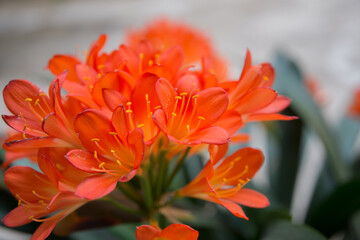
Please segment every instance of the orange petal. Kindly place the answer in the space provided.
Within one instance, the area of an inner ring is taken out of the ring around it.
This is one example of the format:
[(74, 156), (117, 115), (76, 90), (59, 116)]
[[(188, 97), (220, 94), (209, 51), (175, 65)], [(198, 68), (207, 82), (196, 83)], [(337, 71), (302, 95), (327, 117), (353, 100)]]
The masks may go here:
[(75, 146), (80, 144), (77, 138), (70, 133), (68, 129), (58, 117), (55, 113), (52, 113), (45, 117), (42, 126), (43, 131), (49, 135), (50, 136), (56, 137), (62, 139), (67, 142), (74, 144)]
[[(210, 88), (199, 92), (196, 94), (199, 95), (198, 100), (198, 105), (196, 111), (197, 116), (201, 116), (206, 119), (201, 122), (200, 128), (207, 126), (213, 123), (221, 117), (225, 111), (228, 105), (228, 95), (223, 89), (218, 87)], [(198, 119), (195, 120), (198, 121)]]
[(164, 65), (168, 68), (174, 73), (176, 73), (176, 71), (178, 71), (183, 64), (184, 58), (184, 54), (183, 49), (178, 45), (176, 45), (169, 48), (162, 53), (159, 59), (159, 63), (162, 65)]
[(173, 240), (197, 240), (199, 235), (197, 231), (188, 226), (187, 225), (174, 223), (167, 227), (160, 233), (159, 238), (167, 238)]
[(57, 75), (65, 71), (68, 71), (67, 80), (71, 81), (72, 82), (80, 82), (80, 81), (76, 74), (75, 67), (76, 65), (81, 63), (80, 61), (72, 56), (64, 55), (56, 55), (49, 61), (48, 66), (49, 70), (55, 75)]
[(145, 147), (143, 133), (141, 129), (139, 128), (135, 128), (130, 134), (128, 138), (128, 142), (133, 149), (133, 151), (135, 154), (135, 158), (133, 166), (133, 169), (137, 169), (140, 165), (143, 159), (144, 155), (144, 151)]
[(165, 113), (167, 118), (170, 116), (176, 101), (175, 96), (177, 96), (177, 94), (174, 88), (171, 84), (170, 82), (165, 79), (162, 78), (157, 81), (156, 86), (156, 92), (161, 105)]
[(127, 142), (127, 137), (129, 134), (129, 129), (126, 115), (125, 110), (123, 106), (118, 106), (114, 111), (112, 117), (112, 123), (117, 133), (119, 138), (121, 139), (123, 143)]
[(220, 199), (221, 202), (223, 206), (229, 210), (232, 214), (238, 217), (243, 218), (247, 220), (248, 220), (248, 218), (241, 207), (237, 204), (233, 202), (225, 200)]
[(251, 54), (249, 50), (250, 49), (247, 49), (245, 58), (243, 68), (241, 75), (239, 79), (239, 81), (243, 78), (246, 73), (250, 68), (252, 63)]
[[(99, 172), (93, 169), (98, 169), (99, 162), (94, 158), (94, 154), (91, 153), (87, 151), (79, 149), (75, 149), (70, 151), (66, 154), (66, 157), (71, 164), (75, 167), (83, 171), (93, 173)], [(98, 156), (99, 158), (102, 156)]]
[(267, 114), (259, 113), (253, 113), (255, 114), (250, 114), (245, 117), (245, 121), (247, 122), (256, 121), (266, 121), (281, 120), (285, 120), (283, 121), (298, 119), (298, 117), (296, 116), (288, 116), (276, 113)]
[(32, 222), (31, 218), (29, 218), (35, 214), (30, 211), (25, 211), (26, 207), (24, 206), (18, 206), (7, 214), (2, 220), (3, 223), (8, 227), (17, 227)]
[(253, 112), (257, 111), (267, 106), (272, 103), (275, 99), (277, 95), (276, 91), (270, 88), (257, 88), (249, 92), (241, 98), (235, 108), (235, 110), (242, 114)]
[(260, 67), (256, 66), (252, 66), (245, 74), (244, 77), (239, 80), (237, 85), (236, 85), (235, 89), (230, 89), (229, 97), (230, 99), (231, 105), (232, 105), (255, 85), (255, 82), (257, 77), (260, 73)]
[(159, 230), (151, 226), (147, 225), (143, 225), (138, 227), (137, 226), (135, 234), (136, 236), (136, 240), (154, 240), (158, 235), (159, 237), (160, 232)]
[(188, 140), (184, 141), (188, 144), (199, 144), (203, 143), (212, 144), (224, 144), (230, 141), (230, 137), (227, 132), (223, 129), (219, 127), (215, 126), (205, 128), (190, 135)]
[(221, 127), (227, 131), (230, 136), (236, 133), (244, 124), (243, 120), (242, 115), (237, 112), (234, 110), (228, 110), (216, 121), (215, 125)]
[(54, 228), (57, 223), (64, 218), (64, 214), (60, 214), (55, 217), (53, 217), (49, 220), (42, 223), (37, 229), (34, 233), (31, 238), (31, 240), (43, 240), (47, 238), (50, 234)]
[(24, 139), (20, 140), (16, 140), (8, 142), (5, 143), (6, 148), (11, 149), (27, 149), (31, 148), (31, 149), (35, 148), (46, 147), (67, 147), (70, 145), (69, 144), (57, 138), (51, 137), (36, 137), (32, 138)]
[(101, 34), (97, 40), (91, 46), (89, 52), (89, 56), (88, 54), (86, 64), (94, 68), (96, 67), (97, 59), (99, 51), (101, 50), (105, 43), (107, 39), (107, 37), (105, 34)]
[(222, 159), (226, 154), (228, 150), (229, 146), (228, 142), (227, 144), (219, 145), (209, 145), (208, 151), (209, 151), (211, 162), (212, 160), (213, 165), (214, 165)]
[[(86, 110), (81, 113), (75, 118), (75, 129), (79, 134), (79, 138), (84, 148), (92, 152), (96, 151), (106, 154), (110, 149), (114, 149), (118, 144), (116, 142), (114, 138), (110, 133), (115, 131), (110, 120), (100, 112), (95, 110)], [(100, 149), (98, 145), (102, 147)]]
[(113, 89), (111, 89), (104, 88), (102, 91), (104, 103), (108, 106), (110, 110), (114, 111), (115, 109), (116, 108), (121, 105), (125, 106), (127, 102), (127, 99), (119, 92)]
[(186, 92), (186, 93), (190, 94), (191, 90), (194, 89), (199, 89), (200, 87), (199, 79), (194, 75), (190, 74), (189, 74), (182, 76), (177, 82), (176, 89), (177, 87), (177, 92), (180, 93)]
[(78, 186), (75, 192), (77, 196), (93, 200), (93, 199), (97, 199), (103, 197), (108, 194), (114, 190), (119, 179), (119, 177), (106, 174), (100, 174), (102, 175), (97, 175), (84, 179)]
[(276, 113), (281, 111), (288, 107), (290, 105), (291, 101), (290, 99), (286, 97), (281, 95), (277, 95), (276, 99), (274, 101), (264, 108), (263, 108), (259, 111), (256, 113)]
[(243, 188), (234, 195), (225, 199), (232, 201), (245, 206), (255, 208), (264, 208), (270, 205), (269, 201), (266, 196), (256, 191), (249, 189)]

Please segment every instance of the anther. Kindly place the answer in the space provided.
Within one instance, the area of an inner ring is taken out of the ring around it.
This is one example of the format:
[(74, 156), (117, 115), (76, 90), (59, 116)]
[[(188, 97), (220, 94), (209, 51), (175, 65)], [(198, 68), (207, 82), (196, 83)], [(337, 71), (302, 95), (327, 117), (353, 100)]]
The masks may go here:
[(143, 59), (144, 58), (144, 54), (142, 53), (140, 53), (139, 56), (140, 59)]
[(177, 99), (181, 100), (183, 98), (180, 96), (175, 96), (175, 99)]
[(65, 167), (61, 165), (58, 163), (55, 164), (55, 165), (57, 169), (61, 171), (65, 170)]
[(222, 181), (225, 183), (228, 181), (227, 178), (223, 178)]
[(98, 65), (97, 67), (99, 70), (104, 68), (104, 65), (100, 64), (102, 65)]
[(145, 94), (145, 98), (147, 102), (149, 99), (149, 98), (148, 94)]
[(25, 98), (26, 103), (27, 102), (30, 102), (34, 100), (31, 98)]
[(179, 94), (181, 95), (179, 96), (185, 96), (189, 93), (185, 92), (183, 92)]
[(98, 77), (96, 78), (99, 78), (103, 75), (100, 73), (99, 72), (96, 76)]
[(98, 168), (102, 168), (105, 164), (105, 162), (101, 162), (98, 166)]
[(129, 109), (125, 111), (127, 112), (125, 113), (132, 113), (133, 111)]
[(269, 79), (267, 76), (263, 76), (263, 80), (266, 81), (270, 80)]
[(97, 151), (94, 151), (94, 158), (97, 159), (98, 159)]
[(93, 138), (90, 140), (96, 142), (99, 141), (101, 140), (98, 138)]
[(161, 108), (161, 105), (159, 105), (153, 108), (156, 110)]
[(120, 161), (118, 159), (117, 162), (116, 160), (117, 164), (121, 166), (122, 165)]
[(201, 116), (198, 116), (198, 119), (203, 120), (205, 120), (205, 118)]
[(35, 217), (33, 215), (28, 218), (31, 220)]
[(40, 100), (41, 99), (37, 99), (34, 104), (35, 106), (38, 105), (38, 104)]
[(115, 150), (111, 149), (110, 151), (111, 153), (115, 153)]
[(200, 97), (198, 96), (200, 95), (195, 95), (191, 97), (194, 99)]
[(148, 63), (149, 66), (152, 66), (153, 65), (153, 61), (151, 60), (149, 60)]
[(187, 130), (189, 133), (190, 129), (190, 125), (186, 125)]
[(40, 93), (39, 96), (47, 96), (46, 93)]
[(131, 106), (132, 104), (132, 102), (127, 102), (126, 104), (127, 106)]
[(175, 118), (177, 115), (177, 114), (173, 112), (172, 113), (172, 114)]
[(138, 128), (144, 127), (144, 124), (141, 124), (137, 125), (137, 129)]
[(119, 134), (115, 132), (114, 132), (109, 132), (110, 135), (114, 135), (115, 136)]

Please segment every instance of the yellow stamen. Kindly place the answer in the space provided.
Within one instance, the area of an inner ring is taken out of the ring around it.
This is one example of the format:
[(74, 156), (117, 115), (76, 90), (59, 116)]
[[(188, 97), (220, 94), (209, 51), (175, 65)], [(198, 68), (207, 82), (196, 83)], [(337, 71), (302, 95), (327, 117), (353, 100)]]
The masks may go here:
[(137, 125), (137, 129), (138, 128), (144, 127), (144, 124), (141, 124)]
[(177, 115), (177, 114), (173, 112), (172, 113), (172, 114), (175, 118)]
[(181, 100), (183, 98), (180, 96), (175, 96), (175, 99), (177, 99)]
[(40, 100), (41, 99), (37, 99), (34, 104), (35, 106), (38, 105), (38, 104)]
[(105, 162), (101, 162), (98, 167), (98, 168), (102, 168), (105, 164)]
[(182, 92), (184, 93), (180, 93), (180, 96), (187, 96), (189, 94), (186, 92)]
[(30, 102), (34, 100), (31, 98), (25, 98), (26, 103), (27, 102)]
[(115, 132), (109, 132), (110, 135), (115, 135), (113, 136), (119, 135)]
[(198, 119), (203, 120), (205, 120), (205, 118), (201, 116), (198, 116)]
[(270, 80), (269, 79), (267, 76), (263, 76), (263, 80), (266, 81)]
[(191, 97), (194, 99), (200, 97), (198, 96), (200, 95), (195, 95)]
[(143, 59), (144, 58), (144, 54), (142, 53), (140, 53), (139, 56), (140, 59)]
[(99, 141), (101, 140), (98, 138), (93, 138), (90, 140), (96, 142)]
[(161, 108), (161, 105), (159, 105), (154, 108), (156, 110)]
[(132, 113), (133, 111), (129, 109), (125, 111), (127, 112), (125, 113)]
[(149, 60), (148, 63), (149, 66), (152, 66), (153, 65), (153, 61), (151, 60)]
[(47, 96), (46, 93), (40, 93), (39, 96)]

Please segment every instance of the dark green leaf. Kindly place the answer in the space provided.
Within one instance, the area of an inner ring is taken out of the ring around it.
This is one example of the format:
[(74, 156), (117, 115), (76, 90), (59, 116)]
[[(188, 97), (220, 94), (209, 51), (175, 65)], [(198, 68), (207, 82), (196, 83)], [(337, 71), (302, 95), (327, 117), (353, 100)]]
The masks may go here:
[(302, 79), (303, 78), (297, 66), (288, 58), (282, 54), (278, 54), (274, 65), (277, 73), (277, 78), (275, 87), (280, 93), (289, 97), (292, 101), (292, 108), (298, 113), (300, 118), (312, 129), (314, 130), (323, 142), (327, 151), (330, 168), (334, 176), (338, 182), (345, 182), (350, 176), (350, 171), (342, 162), (342, 155), (335, 137), (333, 135), (323, 117), (319, 108), (304, 85)]
[(324, 240), (327, 239), (314, 229), (311, 228), (307, 226), (301, 225), (295, 225), (289, 222), (285, 221), (279, 221), (269, 226), (268, 230), (265, 234), (261, 239), (264, 240), (319, 240)]
[(326, 199), (319, 206), (308, 218), (307, 223), (322, 232), (325, 236), (330, 236), (335, 233), (346, 228), (349, 222), (351, 217), (356, 211), (360, 209), (360, 179), (356, 179), (339, 187)]

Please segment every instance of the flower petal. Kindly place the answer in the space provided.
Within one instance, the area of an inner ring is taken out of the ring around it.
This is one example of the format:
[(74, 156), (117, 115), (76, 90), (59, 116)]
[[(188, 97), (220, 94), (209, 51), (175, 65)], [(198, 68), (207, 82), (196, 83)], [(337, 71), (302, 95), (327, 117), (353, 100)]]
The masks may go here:
[(62, 72), (67, 71), (68, 71), (67, 80), (71, 81), (72, 82), (80, 82), (80, 79), (76, 76), (75, 66), (80, 63), (80, 61), (72, 56), (64, 55), (56, 55), (49, 61), (48, 66), (49, 70), (55, 75), (61, 74)]
[(274, 101), (277, 95), (276, 91), (270, 88), (257, 88), (249, 92), (240, 99), (235, 109), (237, 111), (242, 114), (258, 111), (259, 110), (266, 107)]
[(96, 199), (103, 197), (108, 194), (114, 190), (119, 179), (119, 177), (106, 174), (100, 174), (102, 175), (97, 175), (84, 179), (78, 186), (75, 192), (76, 195), (80, 197), (86, 198), (91, 200)]
[(167, 238), (173, 240), (197, 240), (199, 235), (197, 231), (188, 226), (187, 225), (174, 223), (175, 224), (172, 224), (167, 227), (160, 233), (159, 238)]
[(137, 226), (135, 234), (136, 236), (136, 240), (154, 240), (158, 235), (159, 237), (160, 232), (159, 230), (151, 226), (147, 225), (143, 225), (138, 227)]
[(170, 82), (165, 79), (161, 78), (156, 83), (156, 92), (161, 105), (168, 119), (172, 111), (176, 101), (175, 96), (177, 96), (177, 94), (174, 88), (171, 84)]
[(70, 151), (66, 154), (66, 157), (71, 164), (75, 167), (83, 171), (93, 173), (99, 172), (96, 170), (99, 163), (96, 159), (95, 160), (93, 154), (87, 151), (79, 149), (75, 149)]
[(34, 233), (31, 238), (31, 240), (43, 240), (47, 238), (50, 234), (58, 222), (63, 219), (64, 215), (65, 214), (60, 214), (53, 217), (49, 220), (46, 221), (41, 224)]
[(230, 141), (230, 137), (226, 131), (222, 128), (216, 126), (212, 126), (212, 127), (205, 128), (190, 135), (188, 140), (184, 141), (188, 144), (199, 144), (203, 143), (212, 144), (224, 144)]
[(266, 196), (256, 191), (249, 189), (243, 188), (234, 195), (225, 199), (232, 201), (245, 206), (255, 208), (264, 208), (270, 205), (269, 201)]

